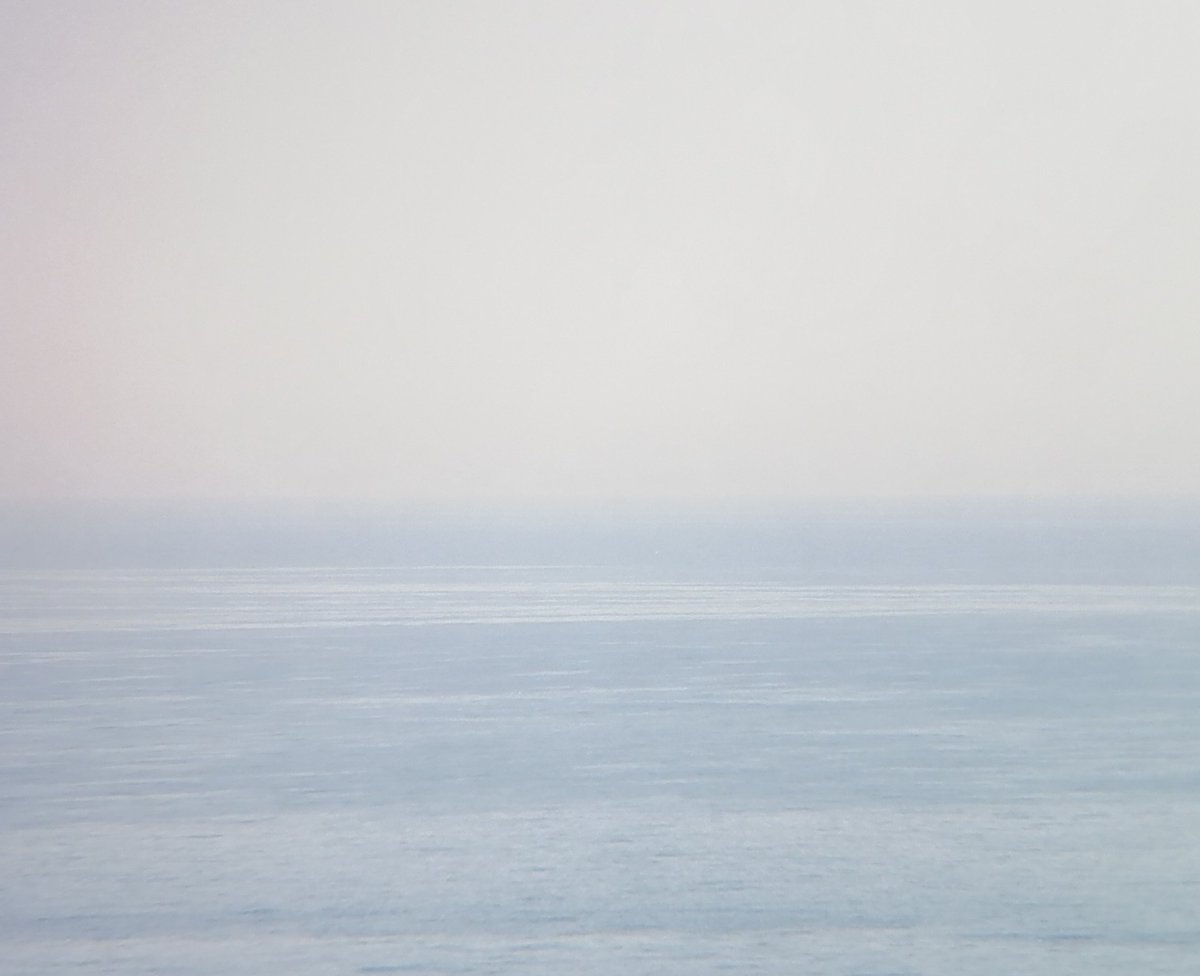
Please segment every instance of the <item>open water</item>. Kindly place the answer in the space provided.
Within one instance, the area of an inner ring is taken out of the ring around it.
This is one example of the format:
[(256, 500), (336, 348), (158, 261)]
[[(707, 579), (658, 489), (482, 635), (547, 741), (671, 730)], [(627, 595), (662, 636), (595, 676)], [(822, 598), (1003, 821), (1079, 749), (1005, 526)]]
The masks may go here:
[(1200, 586), (1186, 582), (845, 582), (742, 561), (735, 572), (617, 564), (507, 563), (350, 566), (9, 568), (0, 577), (0, 968), (13, 976), (64, 974), (295, 974), (828, 974), (832, 976), (1191, 975), (1200, 967)]

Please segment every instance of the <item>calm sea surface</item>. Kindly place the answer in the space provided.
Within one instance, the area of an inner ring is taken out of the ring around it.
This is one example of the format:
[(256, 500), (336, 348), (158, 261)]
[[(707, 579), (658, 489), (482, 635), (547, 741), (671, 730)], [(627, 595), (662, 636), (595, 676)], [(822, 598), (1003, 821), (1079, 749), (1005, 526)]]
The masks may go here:
[(1200, 964), (1200, 587), (1163, 584), (816, 584), (742, 571), (733, 579), (573, 565), (438, 565), (362, 568), (8, 570), (0, 575), (0, 959), (4, 974), (604, 974), (837, 974), (841, 976), (1192, 975)]

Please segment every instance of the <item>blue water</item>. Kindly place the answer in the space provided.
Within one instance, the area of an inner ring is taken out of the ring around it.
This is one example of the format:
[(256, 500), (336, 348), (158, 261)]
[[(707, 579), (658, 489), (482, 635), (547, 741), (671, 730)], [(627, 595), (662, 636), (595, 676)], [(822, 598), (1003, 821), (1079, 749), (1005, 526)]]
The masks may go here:
[(742, 560), (734, 572), (618, 563), (227, 567), (101, 566), (13, 569), (0, 573), (0, 961), (4, 974), (596, 974), (811, 973), (843, 976), (1194, 973), (1200, 957), (1200, 591), (1196, 581), (1116, 582), (841, 582)]

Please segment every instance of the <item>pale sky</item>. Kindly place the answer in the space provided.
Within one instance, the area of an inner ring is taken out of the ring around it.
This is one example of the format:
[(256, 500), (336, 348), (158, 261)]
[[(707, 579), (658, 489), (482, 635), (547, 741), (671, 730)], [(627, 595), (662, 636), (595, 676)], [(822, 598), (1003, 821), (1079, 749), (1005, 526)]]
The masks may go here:
[(363, 2), (359, 0), (0, 0), (0, 496), (13, 498), (774, 499), (853, 497), (1200, 495), (1200, 4), (1193, 0), (866, 2)]

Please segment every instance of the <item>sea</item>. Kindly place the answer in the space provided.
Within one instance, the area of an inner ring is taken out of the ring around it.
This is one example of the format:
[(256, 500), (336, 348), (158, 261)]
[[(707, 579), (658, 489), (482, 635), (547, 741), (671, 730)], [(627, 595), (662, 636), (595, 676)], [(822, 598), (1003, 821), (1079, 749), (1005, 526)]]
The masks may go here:
[(1200, 970), (1200, 519), (1195, 505), (1048, 504), (835, 505), (798, 511), (431, 511), (10, 507), (0, 526), (0, 963), (4, 975), (361, 976), (368, 974), (983, 976), (1190, 976)]

